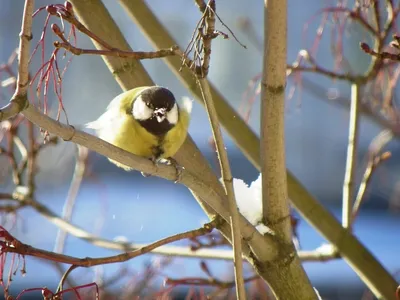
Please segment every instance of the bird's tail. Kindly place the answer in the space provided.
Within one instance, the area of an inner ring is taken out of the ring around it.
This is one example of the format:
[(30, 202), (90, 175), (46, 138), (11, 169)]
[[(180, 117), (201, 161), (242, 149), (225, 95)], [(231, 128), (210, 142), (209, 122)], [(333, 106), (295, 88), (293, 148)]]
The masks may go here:
[(182, 96), (182, 109), (183, 109), (189, 114), (191, 113), (193, 105), (193, 100), (188, 97), (184, 96), (183, 98)]

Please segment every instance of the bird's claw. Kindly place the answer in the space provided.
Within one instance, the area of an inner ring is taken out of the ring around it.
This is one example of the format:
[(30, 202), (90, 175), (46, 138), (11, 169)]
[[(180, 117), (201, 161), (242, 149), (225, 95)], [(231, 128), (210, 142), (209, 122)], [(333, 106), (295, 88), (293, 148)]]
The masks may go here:
[[(159, 161), (159, 160), (154, 157), (153, 157), (149, 159), (155, 166), (157, 168)], [(152, 175), (144, 172), (141, 172), (142, 176), (145, 177), (149, 177)]]
[[(157, 167), (159, 163), (166, 163), (167, 165), (171, 165), (175, 167), (176, 171), (176, 177), (174, 181), (174, 183), (178, 183), (181, 181), (182, 173), (182, 172), (185, 168), (183, 166), (179, 165), (177, 161), (173, 158), (165, 159), (159, 159), (151, 158), (151, 160), (156, 167)], [(143, 172), (141, 172), (141, 173), (143, 177), (147, 177), (151, 176), (150, 174)]]
[(175, 184), (180, 182), (181, 181), (182, 173), (185, 168), (178, 163), (174, 158), (169, 158), (168, 163), (169, 165), (173, 165), (175, 167), (176, 171), (176, 177), (174, 181)]

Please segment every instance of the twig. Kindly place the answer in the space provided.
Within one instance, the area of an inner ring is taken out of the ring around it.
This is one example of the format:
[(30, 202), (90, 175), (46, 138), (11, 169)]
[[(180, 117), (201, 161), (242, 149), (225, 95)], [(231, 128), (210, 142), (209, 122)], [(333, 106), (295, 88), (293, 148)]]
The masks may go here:
[(124, 51), (117, 49), (107, 50), (85, 49), (75, 47), (70, 44), (65, 42), (61, 43), (59, 42), (55, 42), (54, 45), (57, 48), (63, 48), (68, 51), (76, 55), (88, 54), (95, 55), (100, 55), (120, 57), (127, 58), (133, 58), (139, 60), (148, 59), (163, 58), (167, 56), (175, 55), (176, 53), (177, 46), (172, 47), (169, 49), (163, 49), (153, 52), (144, 52), (138, 51), (132, 52), (128, 51)]
[(386, 52), (378, 52), (374, 50), (366, 43), (360, 43), (360, 48), (366, 53), (374, 57), (376, 57), (382, 59), (389, 59), (395, 61), (400, 61), (400, 55), (398, 52), (397, 54)]
[(20, 36), (20, 41), (18, 55), (18, 72), (17, 83), (15, 92), (10, 101), (6, 106), (0, 109), (0, 121), (8, 119), (14, 116), (24, 109), (28, 101), (27, 98), (27, 91), (29, 80), (29, 75), (28, 66), (29, 62), (30, 42), (32, 38), (32, 17), (34, 6), (34, 0), (26, 0), (25, 3), (22, 22), (22, 26)]
[(317, 249), (309, 251), (299, 251), (298, 253), (299, 257), (302, 262), (317, 262), (315, 261), (324, 262), (341, 258), (340, 254), (335, 247), (336, 246), (330, 245), (329, 247), (325, 247), (325, 246), (317, 248)]
[[(201, 286), (209, 286), (218, 287), (224, 289), (226, 289), (231, 288), (235, 286), (235, 281), (222, 281), (212, 277), (213, 278), (200, 278), (194, 277), (192, 278), (188, 277), (190, 278), (186, 278), (178, 279), (168, 278), (165, 280), (165, 284), (168, 285), (180, 285)], [(257, 275), (242, 279), (246, 283), (261, 278)]]
[[(86, 168), (88, 155), (88, 149), (84, 147), (77, 145), (77, 155), (76, 159), (75, 168), (68, 193), (63, 208), (62, 217), (65, 221), (69, 222), (71, 219), (76, 200), (76, 198), (82, 182)], [(63, 253), (65, 243), (67, 236), (67, 232), (61, 228), (58, 231), (55, 242), (54, 252)]]
[(18, 171), (18, 166), (14, 152), (15, 147), (16, 145), (22, 156), (26, 153), (26, 149), (22, 142), (17, 136), (18, 132), (18, 125), (17, 127), (11, 126), (11, 127), (6, 134), (7, 136), (7, 150), (5, 153), (7, 154), (12, 170), (12, 174), (14, 185), (19, 186), (22, 184), (22, 174)]
[(207, 5), (204, 0), (195, 0), (195, 2), (201, 12), (204, 13), (207, 7)]
[[(132, 51), (124, 51), (119, 49), (113, 48), (104, 50), (90, 49), (84, 49), (73, 46), (65, 37), (63, 32), (57, 24), (52, 24), (51, 28), (54, 33), (62, 40), (62, 42), (56, 41), (54, 44), (55, 48), (59, 49), (62, 48), (76, 55), (88, 54), (95, 55), (100, 55), (120, 57), (127, 58), (133, 58), (137, 60), (145, 59), (149, 59), (162, 58), (167, 56), (176, 55), (175, 50), (178, 49), (178, 46), (174, 46), (168, 49), (161, 49), (157, 51), (152, 52)], [(97, 37), (97, 42), (101, 39)]]
[(200, 74), (196, 74), (198, 78), (198, 82), (205, 105), (212, 131), (221, 172), (223, 182), (229, 205), (230, 217), (229, 222), (231, 226), (232, 236), (232, 243), (234, 254), (234, 270), (236, 286), (236, 295), (239, 300), (246, 300), (246, 294), (243, 278), (242, 240), (239, 222), (239, 212), (236, 202), (232, 176), (228, 157), (221, 131), (217, 113), (213, 101), (208, 82), (203, 79), (207, 77), (211, 56), (211, 44), (215, 30), (215, 13), (216, 7), (215, 0), (210, 0), (207, 6), (202, 0), (196, 0), (196, 3), (203, 14), (205, 26), (205, 32), (201, 32), (201, 38), (204, 55), (201, 66), (195, 66), (201, 69)]
[(362, 203), (365, 198), (365, 194), (370, 181), (372, 177), (373, 173), (380, 164), (391, 156), (389, 152), (385, 152), (382, 154), (378, 154), (393, 137), (393, 134), (388, 130), (384, 130), (374, 138), (374, 139), (371, 143), (369, 151), (369, 157), (367, 165), (360, 185), (358, 191), (352, 210), (351, 221), (351, 225), (353, 224), (357, 216)]
[(35, 177), (36, 157), (37, 153), (35, 145), (35, 139), (34, 126), (31, 122), (27, 121), (28, 133), (28, 152), (26, 156), (27, 160), (27, 166), (26, 170), (27, 180), (27, 186), (30, 193), (33, 193), (35, 189)]
[(196, 0), (196, 4), (198, 5), (200, 9), (203, 14), (205, 22), (205, 26), (204, 33), (202, 32), (200, 37), (203, 43), (203, 58), (201, 66), (201, 74), (196, 74), (202, 78), (207, 77), (208, 74), (211, 55), (211, 45), (212, 39), (216, 37), (214, 34), (215, 32), (215, 15), (216, 5), (215, 0), (210, 0), (206, 6), (203, 0)]
[(84, 258), (79, 258), (61, 254), (36, 248), (23, 243), (16, 239), (3, 229), (1, 233), (4, 241), (0, 242), (3, 253), (17, 253), (26, 256), (30, 256), (59, 262), (83, 267), (92, 267), (97, 265), (101, 265), (126, 261), (141, 255), (147, 253), (160, 246), (183, 239), (197, 236), (205, 234), (211, 231), (215, 228), (215, 222), (213, 221), (204, 225), (201, 228), (174, 235), (167, 237), (136, 250), (130, 252), (126, 252), (118, 255), (96, 258), (92, 258), (88, 257)]
[[(288, 76), (295, 72), (307, 72), (320, 74), (325, 76), (331, 79), (335, 79), (347, 81), (352, 82), (361, 82), (366, 80), (361, 76), (355, 76), (349, 73), (339, 73), (336, 71), (330, 70), (323, 67), (318, 64), (309, 52), (309, 51), (304, 49), (299, 51), (298, 56), (296, 61), (290, 65), (287, 65), (287, 74)], [(310, 64), (310, 67), (300, 65), (303, 60)]]
[(199, 83), (206, 107), (216, 147), (219, 160), (222, 178), (229, 203), (230, 217), (230, 221), (232, 233), (232, 243), (234, 251), (234, 258), (235, 280), (237, 288), (236, 290), (238, 299), (246, 299), (246, 294), (243, 279), (243, 261), (242, 257), (241, 236), (239, 221), (239, 215), (238, 208), (236, 203), (233, 185), (233, 181), (228, 158), (219, 124), (218, 118), (207, 81), (199, 78)]
[(352, 209), (354, 198), (354, 188), (357, 164), (357, 154), (358, 138), (359, 134), (358, 130), (359, 126), (359, 109), (361, 100), (360, 91), (360, 86), (354, 82), (351, 87), (351, 103), (350, 110), (349, 129), (345, 175), (343, 187), (342, 212), (342, 224), (344, 228), (350, 228), (351, 224), (351, 219)]
[(62, 291), (63, 289), (64, 282), (69, 279), (68, 278), (69, 274), (75, 269), (79, 267), (76, 265), (71, 265), (64, 274), (63, 274), (59, 284), (56, 291), (57, 293)]

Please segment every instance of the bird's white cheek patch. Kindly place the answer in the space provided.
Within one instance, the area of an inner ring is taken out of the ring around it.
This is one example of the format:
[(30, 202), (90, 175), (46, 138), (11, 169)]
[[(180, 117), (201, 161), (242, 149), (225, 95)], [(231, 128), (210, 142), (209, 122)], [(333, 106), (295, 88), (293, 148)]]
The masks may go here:
[(152, 117), (153, 112), (144, 102), (141, 97), (140, 95), (135, 101), (133, 105), (132, 114), (135, 119), (140, 120), (146, 120)]
[(170, 124), (177, 124), (178, 120), (178, 116), (179, 116), (178, 112), (178, 108), (176, 102), (173, 107), (167, 114), (167, 120), (168, 120)]

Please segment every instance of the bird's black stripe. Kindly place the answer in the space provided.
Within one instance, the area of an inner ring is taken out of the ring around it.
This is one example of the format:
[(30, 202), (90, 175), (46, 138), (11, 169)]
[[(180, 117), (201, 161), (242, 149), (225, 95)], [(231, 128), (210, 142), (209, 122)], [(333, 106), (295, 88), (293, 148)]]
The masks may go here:
[(174, 125), (170, 123), (165, 118), (162, 122), (158, 122), (156, 118), (152, 116), (152, 118), (145, 120), (138, 120), (139, 124), (148, 131), (148, 132), (157, 136), (164, 136), (169, 130), (173, 128)]

